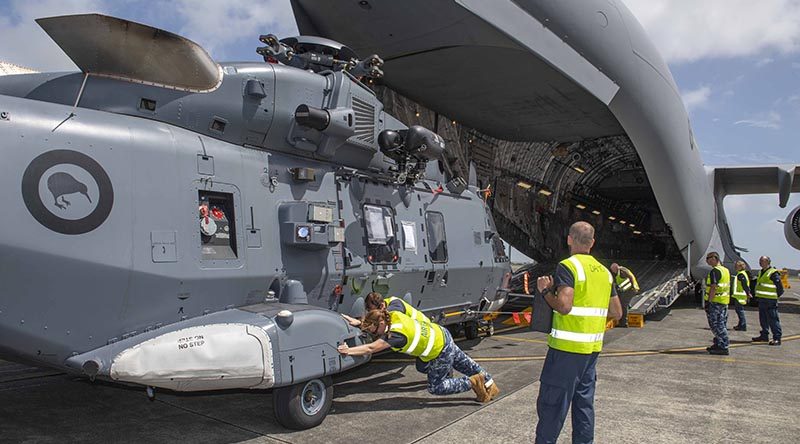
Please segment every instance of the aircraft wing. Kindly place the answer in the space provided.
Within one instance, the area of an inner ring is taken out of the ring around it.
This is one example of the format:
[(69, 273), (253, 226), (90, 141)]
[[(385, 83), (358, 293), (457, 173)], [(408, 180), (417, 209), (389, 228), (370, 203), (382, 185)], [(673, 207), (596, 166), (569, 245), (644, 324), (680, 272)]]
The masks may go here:
[(481, 0), (461, 0), (445, 2), (361, 2), (361, 6), (314, 0), (291, 0), (300, 33), (322, 36), (346, 43), (363, 57), (374, 52), (385, 60), (385, 76), (382, 82), (391, 88), (461, 123), (503, 140), (572, 140), (620, 134), (622, 129), (607, 107), (619, 90), (619, 86), (583, 56), (513, 2), (488, 2)]
[(785, 207), (791, 193), (800, 192), (800, 182), (797, 178), (800, 172), (796, 165), (759, 165), (755, 166), (726, 166), (713, 168), (715, 193), (719, 196), (749, 194), (766, 194), (779, 193), (779, 204), (781, 208)]
[(214, 90), (222, 81), (221, 69), (203, 48), (190, 40), (163, 30), (117, 18), (96, 14), (86, 14), (43, 18), (35, 20), (84, 73), (110, 77), (195, 92)]

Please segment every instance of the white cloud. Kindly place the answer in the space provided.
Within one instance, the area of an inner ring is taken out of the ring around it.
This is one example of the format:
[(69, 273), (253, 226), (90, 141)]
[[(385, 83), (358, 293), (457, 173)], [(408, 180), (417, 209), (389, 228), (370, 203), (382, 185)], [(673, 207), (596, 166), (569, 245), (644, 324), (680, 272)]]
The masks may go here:
[(780, 129), (781, 115), (773, 110), (769, 112), (750, 119), (745, 119), (734, 122), (735, 125), (744, 125), (752, 127), (772, 129)]
[(75, 0), (67, 2), (59, 0), (13, 0), (6, 6), (12, 13), (0, 17), (0, 33), (3, 37), (0, 41), (0, 60), (24, 66), (41, 71), (54, 71), (73, 70), (77, 69), (71, 61), (35, 22), (36, 18), (80, 13), (101, 12), (107, 9), (101, 0)]
[(769, 50), (784, 54), (796, 52), (800, 46), (800, 0), (777, 0), (763, 1), (741, 0), (624, 0), (624, 2), (641, 23), (667, 62), (688, 62), (704, 58), (753, 56)]
[(755, 66), (759, 68), (763, 67), (774, 62), (774, 59), (769, 57), (765, 57), (767, 58), (763, 58), (756, 62)]
[[(0, 17), (0, 60), (42, 71), (77, 70), (71, 61), (35, 22), (35, 18), (80, 13), (100, 13), (141, 22), (149, 25), (166, 29), (193, 40), (202, 46), (217, 60), (225, 59), (235, 48), (240, 50), (243, 44), (253, 48), (253, 59), (257, 59), (254, 50), (260, 43), (256, 40), (260, 34), (274, 33), (280, 37), (298, 34), (289, 0), (193, 0), (153, 1), (131, 0), (115, 3), (109, 0), (11, 0), (6, 7), (8, 13)], [(138, 10), (136, 17), (125, 13), (135, 8), (151, 8), (158, 11)]]
[(179, 16), (185, 19), (185, 24), (179, 33), (197, 42), (218, 59), (226, 58), (225, 47), (245, 39), (250, 42), (254, 49), (260, 43), (256, 40), (260, 34), (275, 34), (280, 38), (298, 34), (289, 0), (178, 0), (173, 3)]
[(711, 93), (711, 88), (707, 86), (703, 86), (699, 88), (694, 90), (684, 91), (681, 94), (683, 100), (688, 112), (698, 107), (702, 107), (707, 103)]

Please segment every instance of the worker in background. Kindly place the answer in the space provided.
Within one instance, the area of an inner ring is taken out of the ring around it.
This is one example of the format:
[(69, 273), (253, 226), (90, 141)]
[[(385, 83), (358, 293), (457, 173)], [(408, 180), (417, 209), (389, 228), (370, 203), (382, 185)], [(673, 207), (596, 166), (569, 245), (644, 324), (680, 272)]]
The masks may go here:
[(536, 443), (556, 443), (571, 404), (572, 416), (572, 443), (592, 443), (594, 438), (594, 400), (597, 358), (602, 348), (607, 319), (619, 320), (622, 311), (611, 273), (591, 255), (590, 251), (594, 244), (594, 228), (586, 222), (576, 222), (570, 227), (567, 239), (571, 256), (558, 264), (554, 278), (543, 276), (537, 279), (537, 288), (539, 293), (554, 311), (551, 330), (548, 340), (548, 350), (540, 378), (541, 383), (537, 403), (538, 422), (536, 428)]
[(633, 273), (626, 267), (620, 266), (616, 263), (611, 263), (610, 270), (614, 277), (622, 309), (622, 316), (616, 327), (627, 328), (627, 320), (628, 306), (632, 299), (640, 290), (639, 285)]
[[(360, 323), (360, 328), (377, 338), (371, 343), (350, 347), (345, 342), (338, 347), (339, 354), (357, 356), (370, 355), (390, 348), (394, 351), (403, 353), (419, 358), (425, 365), (424, 369), (417, 368), (427, 374), (429, 393), (436, 395), (450, 395), (474, 390), (479, 402), (488, 402), (499, 394), (499, 390), (491, 375), (461, 350), (453, 340), (448, 330), (428, 320), (419, 321), (408, 316), (401, 310), (393, 310), (391, 306), (369, 311)], [(466, 376), (457, 378), (451, 376), (453, 368)]]
[(705, 282), (706, 286), (704, 300), (706, 301), (706, 312), (709, 326), (714, 334), (713, 345), (706, 348), (709, 353), (717, 355), (729, 355), (729, 339), (727, 331), (727, 310), (730, 300), (730, 271), (721, 265), (719, 254), (714, 251), (707, 253), (706, 262), (712, 268), (706, 278)]
[(767, 342), (769, 339), (769, 332), (772, 331), (773, 339), (769, 341), (769, 345), (780, 346), (782, 333), (778, 313), (778, 298), (782, 295), (784, 291), (779, 271), (771, 266), (771, 259), (766, 256), (760, 256), (759, 263), (761, 267), (756, 283), (754, 294), (758, 301), (759, 313), (759, 318), (761, 329), (760, 335), (751, 339), (754, 342)]
[(737, 331), (747, 331), (744, 307), (752, 296), (750, 288), (750, 280), (749, 275), (746, 269), (746, 265), (744, 261), (738, 259), (735, 263), (736, 276), (735, 283), (730, 286), (733, 290), (731, 300), (738, 318), (738, 324), (732, 328)]

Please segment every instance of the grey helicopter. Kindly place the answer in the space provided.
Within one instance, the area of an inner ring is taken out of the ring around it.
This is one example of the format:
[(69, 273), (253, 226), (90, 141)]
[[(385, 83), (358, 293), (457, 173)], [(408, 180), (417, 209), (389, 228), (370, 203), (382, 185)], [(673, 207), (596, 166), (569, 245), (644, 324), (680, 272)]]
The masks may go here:
[(325, 38), (260, 36), (263, 62), (217, 63), (197, 44), (164, 30), (108, 16), (89, 14), (41, 18), (37, 22), (79, 68), (81, 72), (31, 73), (0, 77), (1, 186), (4, 191), (5, 229), (0, 234), (0, 358), (55, 368), (90, 378), (141, 386), (152, 399), (157, 388), (183, 392), (234, 389), (272, 389), (276, 420), (286, 428), (303, 429), (319, 425), (331, 409), (333, 391), (331, 376), (369, 361), (365, 358), (340, 356), (338, 344), (358, 345), (367, 339), (339, 315), (361, 316), (365, 297), (371, 290), (398, 297), (443, 325), (463, 328), (468, 337), (476, 337), (484, 313), (500, 309), (507, 297), (511, 268), (473, 170), (460, 173), (449, 164), (443, 139), (429, 128), (405, 124), (386, 112), (370, 87), (370, 79), (381, 78), (383, 61), (374, 55), (361, 60), (349, 47)]

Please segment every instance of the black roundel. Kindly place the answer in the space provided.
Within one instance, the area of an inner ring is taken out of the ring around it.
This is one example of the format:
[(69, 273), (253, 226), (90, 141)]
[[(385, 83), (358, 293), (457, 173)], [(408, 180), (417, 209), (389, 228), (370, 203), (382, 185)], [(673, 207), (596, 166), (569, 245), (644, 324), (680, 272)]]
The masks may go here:
[[(112, 184), (106, 172), (94, 159), (82, 153), (70, 150), (53, 150), (39, 155), (27, 166), (22, 179), (22, 194), (26, 207), (34, 218), (44, 226), (55, 232), (70, 235), (84, 234), (97, 228), (107, 219), (113, 206), (114, 195)], [(81, 199), (91, 208), (87, 215), (77, 218), (61, 217), (60, 211), (67, 212), (75, 199)], [(76, 170), (86, 172), (96, 184), (96, 188), (87, 184), (69, 171)], [(47, 197), (47, 205), (43, 200), (43, 196)], [(60, 166), (65, 171), (58, 171)], [(47, 178), (42, 177), (48, 172)]]

